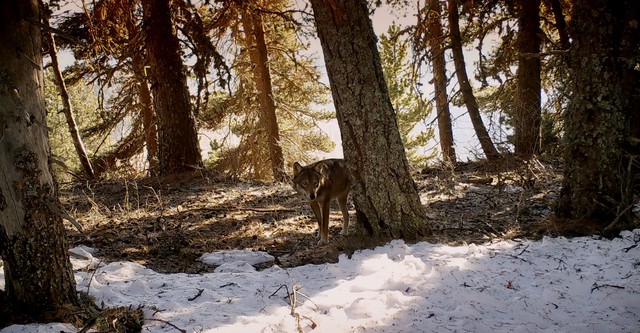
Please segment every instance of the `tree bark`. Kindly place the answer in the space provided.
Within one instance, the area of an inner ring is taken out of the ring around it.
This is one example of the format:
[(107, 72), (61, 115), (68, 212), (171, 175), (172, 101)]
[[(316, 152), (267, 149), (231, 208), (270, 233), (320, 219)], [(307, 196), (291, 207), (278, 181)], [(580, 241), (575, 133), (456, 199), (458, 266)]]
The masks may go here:
[(576, 0), (573, 5), (571, 24), (570, 72), (572, 80), (572, 98), (564, 115), (565, 137), (565, 165), (563, 187), (556, 212), (560, 217), (596, 223), (599, 229), (616, 229), (628, 227), (632, 220), (633, 188), (638, 171), (634, 159), (638, 155), (640, 103), (640, 74), (637, 69), (637, 64), (640, 59), (640, 26), (629, 22), (640, 22), (640, 3), (636, 1)]
[[(569, 51), (570, 45), (570, 41), (565, 17), (562, 6), (560, 0), (549, 0), (554, 16), (556, 29), (557, 29), (560, 41), (560, 45), (562, 48), (562, 50)], [(568, 59), (565, 55), (565, 59), (568, 60)]]
[(0, 310), (10, 306), (19, 314), (37, 321), (63, 321), (77, 309), (78, 302), (73, 274), (67, 252), (68, 248), (63, 225), (59, 212), (61, 208), (57, 195), (57, 188), (52, 176), (49, 163), (50, 149), (48, 143), (44, 99), (41, 39), (39, 6), (36, 0), (25, 1), (0, 1), (0, 56), (0, 159), (0, 250), (5, 276), (5, 300), (9, 304), (0, 304)]
[(173, 33), (168, 0), (143, 0), (144, 26), (145, 43), (149, 57), (150, 67), (151, 87), (158, 124), (158, 154), (160, 171), (161, 175), (175, 174), (195, 170), (202, 167), (202, 159), (199, 146), (194, 114), (190, 102), (190, 98), (185, 74), (181, 58), (178, 39)]
[(376, 39), (365, 0), (312, 0), (316, 29), (321, 42), (342, 139), (344, 155), (352, 182), (352, 195), (356, 208), (357, 222), (378, 239), (385, 236), (413, 239), (429, 232), (425, 214), (414, 182), (409, 172), (409, 167), (383, 73), (379, 54), (376, 45)]
[(446, 65), (443, 45), (444, 41), (442, 32), (441, 17), (442, 10), (438, 0), (429, 0), (427, 16), (429, 45), (431, 49), (431, 60), (433, 69), (434, 81), (434, 87), (437, 115), (438, 129), (443, 161), (455, 164), (456, 160), (451, 117), (447, 92), (447, 88)]
[(283, 181), (287, 179), (287, 175), (284, 169), (284, 161), (282, 149), (280, 145), (280, 138), (276, 112), (276, 107), (273, 97), (272, 84), (269, 66), (269, 61), (268, 52), (265, 40), (261, 14), (253, 9), (245, 7), (241, 12), (242, 19), (247, 47), (249, 51), (250, 58), (254, 66), (253, 71), (254, 82), (258, 91), (258, 99), (261, 111), (261, 122), (265, 132), (274, 180)]
[(448, 18), (450, 33), (451, 47), (455, 66), (456, 74), (464, 102), (466, 106), (474, 129), (486, 158), (490, 160), (499, 158), (500, 156), (491, 139), (482, 120), (477, 102), (467, 76), (459, 25), (459, 17), (457, 0), (447, 0), (448, 14)]
[(516, 113), (514, 119), (514, 138), (515, 154), (524, 159), (530, 159), (540, 153), (541, 99), (541, 79), (540, 74), (541, 70), (540, 49), (540, 19), (539, 12), (540, 0), (518, 0), (518, 37), (519, 61), (517, 75), (517, 98)]
[(142, 54), (134, 56), (133, 60), (134, 73), (135, 77), (138, 82), (138, 96), (141, 109), (142, 124), (143, 128), (147, 152), (147, 160), (149, 167), (149, 175), (156, 176), (159, 174), (158, 147), (158, 136), (156, 119), (152, 105), (152, 98), (150, 89), (148, 83), (148, 78), (145, 66), (144, 55)]
[[(63, 110), (76, 153), (78, 156), (80, 163), (85, 174), (89, 179), (94, 179), (95, 177), (94, 171), (81, 136), (74, 116), (74, 113), (64, 79), (59, 66), (57, 54), (57, 49), (53, 33), (49, 32), (46, 33), (48, 42), (49, 52), (52, 68), (59, 91), (63, 106)], [(45, 19), (48, 25), (48, 16)]]

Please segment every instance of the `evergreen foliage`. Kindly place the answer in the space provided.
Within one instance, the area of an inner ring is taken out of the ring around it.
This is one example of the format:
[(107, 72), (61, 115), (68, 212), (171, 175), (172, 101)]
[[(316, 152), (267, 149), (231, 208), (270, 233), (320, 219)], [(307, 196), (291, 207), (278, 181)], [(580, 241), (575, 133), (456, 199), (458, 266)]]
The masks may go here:
[[(59, 93), (51, 72), (45, 74), (45, 100), (47, 111), (47, 125), (51, 130), (49, 133), (49, 141), (52, 155), (55, 161), (52, 165), (53, 172), (58, 181), (68, 181), (74, 179), (74, 176), (80, 172), (80, 165), (77, 154), (73, 145), (66, 119), (61, 109), (63, 108)], [(75, 84), (68, 86), (71, 102), (74, 108), (76, 121), (81, 132), (87, 132), (85, 130), (100, 120), (99, 113), (97, 109), (98, 102), (95, 94), (90, 85), (88, 85), (82, 79)], [(104, 143), (102, 138), (96, 136), (90, 137), (85, 136), (83, 139), (89, 154), (95, 152), (98, 148), (100, 144), (108, 144), (110, 140), (107, 138)]]
[(436, 151), (427, 149), (428, 142), (434, 138), (434, 130), (426, 123), (433, 110), (432, 104), (424, 99), (421, 94), (420, 80), (421, 76), (410, 61), (409, 42), (401, 33), (399, 25), (394, 22), (388, 29), (386, 33), (381, 35), (379, 41), (379, 49), (381, 61), (391, 100), (397, 117), (399, 130), (403, 141), (408, 160), (413, 167), (424, 167), (427, 161), (435, 156)]
[[(302, 54), (310, 45), (303, 44), (297, 36), (296, 23), (280, 15), (263, 15), (274, 101), (275, 101), (282, 147), (286, 167), (297, 161), (309, 162), (317, 158), (316, 154), (330, 152), (336, 146), (321, 129), (319, 123), (334, 120), (335, 114), (323, 108), (329, 101), (329, 88), (320, 82), (320, 73), (313, 58)], [(259, 121), (260, 113), (257, 97), (257, 88), (252, 78), (252, 67), (243, 36), (230, 25), (229, 35), (234, 38), (228, 53), (234, 56), (230, 61), (232, 74), (229, 90), (213, 86), (209, 87), (214, 91), (207, 110), (200, 115), (201, 128), (215, 131), (207, 163), (213, 168), (224, 172), (236, 178), (270, 179), (269, 154), (266, 142), (266, 134)], [(282, 10), (285, 3), (270, 2), (270, 11)]]

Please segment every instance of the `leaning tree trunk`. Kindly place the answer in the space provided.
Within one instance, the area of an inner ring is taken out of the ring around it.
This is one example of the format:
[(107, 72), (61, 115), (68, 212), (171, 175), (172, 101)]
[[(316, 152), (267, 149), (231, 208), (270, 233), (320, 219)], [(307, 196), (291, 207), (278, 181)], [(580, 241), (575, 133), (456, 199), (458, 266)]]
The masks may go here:
[(428, 232), (426, 217), (418, 195), (416, 186), (409, 172), (409, 168), (382, 69), (380, 57), (376, 45), (376, 39), (365, 0), (311, 0), (317, 31), (320, 38), (342, 138), (344, 155), (352, 180), (352, 195), (356, 208), (357, 221), (377, 238), (385, 235), (411, 239)]
[(570, 72), (572, 80), (572, 98), (564, 117), (565, 167), (563, 184), (557, 214), (568, 219), (594, 222), (600, 229), (629, 227), (624, 223), (632, 220), (633, 194), (633, 185), (638, 172), (637, 162), (640, 139), (640, 75), (636, 66), (640, 61), (640, 25), (629, 22), (640, 22), (640, 1), (576, 0), (573, 5), (571, 28)]
[(287, 177), (284, 167), (284, 161), (282, 149), (280, 145), (280, 141), (275, 102), (273, 98), (272, 85), (269, 64), (268, 52), (265, 40), (261, 14), (257, 11), (250, 8), (244, 8), (241, 12), (247, 47), (249, 51), (250, 58), (254, 66), (253, 73), (254, 81), (258, 91), (258, 99), (261, 111), (261, 122), (266, 135), (266, 145), (267, 143), (274, 178), (279, 181), (284, 181)]
[(159, 165), (161, 175), (175, 174), (195, 170), (202, 167), (202, 159), (199, 146), (194, 114), (190, 102), (190, 97), (185, 74), (180, 54), (178, 38), (173, 34), (172, 25), (169, 9), (169, 0), (143, 0), (145, 44), (149, 58), (151, 85), (158, 125)]
[(518, 0), (519, 17), (518, 22), (518, 37), (519, 61), (517, 73), (517, 92), (516, 113), (514, 119), (514, 140), (515, 154), (524, 159), (530, 159), (540, 153), (541, 99), (541, 83), (540, 36), (540, 19), (539, 12), (540, 0)]
[(447, 0), (448, 14), (448, 18), (450, 33), (451, 47), (455, 66), (456, 74), (464, 102), (466, 106), (475, 132), (477, 136), (483, 151), (487, 159), (496, 159), (500, 156), (493, 143), (487, 131), (480, 114), (479, 108), (467, 75), (462, 46), (462, 42), (459, 25), (459, 15), (458, 11), (457, 0)]
[(431, 50), (431, 61), (433, 69), (435, 98), (436, 104), (438, 128), (443, 161), (455, 164), (456, 160), (451, 117), (447, 92), (447, 87), (446, 66), (444, 50), (444, 40), (442, 32), (441, 17), (442, 12), (439, 0), (429, 0), (427, 15), (428, 31), (428, 39)]
[(5, 300), (10, 303), (0, 305), (4, 312), (9, 306), (18, 314), (37, 321), (62, 321), (69, 318), (78, 304), (74, 278), (67, 253), (68, 247), (61, 217), (56, 185), (52, 176), (49, 163), (50, 149), (48, 143), (43, 89), (44, 85), (41, 49), (41, 32), (38, 24), (40, 20), (38, 1), (34, 0), (0, 1), (0, 82), (0, 175), (0, 250), (5, 277)]
[(63, 105), (63, 110), (75, 150), (85, 174), (89, 179), (94, 179), (95, 177), (94, 171), (78, 128), (64, 79), (59, 66), (57, 54), (57, 49), (53, 33), (48, 32), (47, 35), (49, 51), (49, 54), (51, 58), (51, 63), (56, 82), (60, 91), (60, 95)]
[[(547, 0), (550, 2), (550, 6), (552, 10), (554, 15), (555, 25), (559, 36), (560, 44), (562, 51), (569, 51), (570, 45), (570, 41), (565, 18), (560, 0)], [(568, 57), (564, 56), (565, 60), (568, 61)]]

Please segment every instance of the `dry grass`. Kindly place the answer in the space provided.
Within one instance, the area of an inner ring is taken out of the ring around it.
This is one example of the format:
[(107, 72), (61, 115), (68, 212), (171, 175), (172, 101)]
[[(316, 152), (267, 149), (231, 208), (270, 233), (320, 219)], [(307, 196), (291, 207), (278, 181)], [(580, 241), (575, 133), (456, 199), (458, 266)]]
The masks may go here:
[[(212, 175), (175, 177), (169, 181), (153, 178), (133, 180), (113, 180), (90, 184), (66, 184), (61, 187), (61, 198), (65, 207), (83, 226), (84, 232), (80, 233), (68, 224), (68, 235), (72, 246), (83, 244), (98, 249), (98, 255), (107, 261), (124, 260), (137, 262), (161, 272), (178, 272), (197, 273), (211, 271), (211, 267), (196, 260), (205, 252), (227, 249), (251, 249), (269, 252), (277, 258), (276, 263), (285, 267), (313, 263), (336, 262), (340, 253), (351, 253), (358, 249), (377, 245), (361, 235), (339, 236), (341, 215), (335, 206), (332, 210), (329, 245), (316, 247), (316, 224), (310, 209), (288, 184), (236, 182)], [(551, 207), (559, 192), (560, 178), (555, 167), (537, 162), (525, 164), (514, 162), (495, 163), (480, 162), (460, 165), (454, 170), (443, 168), (429, 169), (415, 177), (434, 233), (424, 240), (451, 244), (480, 243), (500, 239), (522, 237), (534, 238), (551, 233), (549, 219)]]

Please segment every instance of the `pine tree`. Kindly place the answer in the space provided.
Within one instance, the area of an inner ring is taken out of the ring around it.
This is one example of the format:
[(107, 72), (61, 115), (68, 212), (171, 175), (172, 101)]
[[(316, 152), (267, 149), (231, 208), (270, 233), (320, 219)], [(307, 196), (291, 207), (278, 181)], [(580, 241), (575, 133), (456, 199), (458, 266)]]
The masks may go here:
[[(319, 127), (317, 123), (331, 120), (334, 115), (321, 107), (328, 102), (328, 88), (320, 83), (320, 74), (312, 58), (302, 54), (310, 46), (301, 43), (298, 37), (298, 24), (283, 14), (286, 2), (272, 2), (262, 12), (275, 14), (262, 14), (265, 40), (268, 52), (273, 101), (276, 107), (279, 134), (285, 167), (296, 161), (311, 161), (317, 153), (325, 153), (331, 151), (334, 145)], [(237, 8), (231, 7), (226, 11), (228, 26), (224, 31), (234, 38), (229, 45), (230, 53), (235, 56), (229, 61), (233, 76), (229, 83), (230, 91), (210, 86), (215, 91), (206, 111), (200, 114), (201, 125), (218, 133), (228, 133), (213, 141), (210, 159), (213, 167), (236, 177), (259, 179), (272, 179), (273, 172), (270, 164), (263, 161), (269, 161), (270, 155), (267, 144), (267, 135), (260, 121), (259, 104), (256, 83), (253, 76), (253, 63), (244, 45), (244, 34), (234, 22), (240, 22), (240, 13), (233, 14)], [(204, 16), (205, 20), (221, 20), (216, 16), (210, 17)]]
[(423, 166), (429, 158), (433, 157), (433, 152), (425, 152), (428, 141), (432, 139), (434, 135), (433, 129), (424, 127), (427, 119), (432, 111), (432, 106), (420, 96), (418, 84), (420, 80), (419, 73), (409, 61), (409, 41), (400, 34), (400, 27), (394, 23), (388, 28), (387, 33), (380, 36), (379, 43), (381, 63), (389, 91), (389, 95), (398, 120), (398, 126), (409, 162), (414, 166)]

